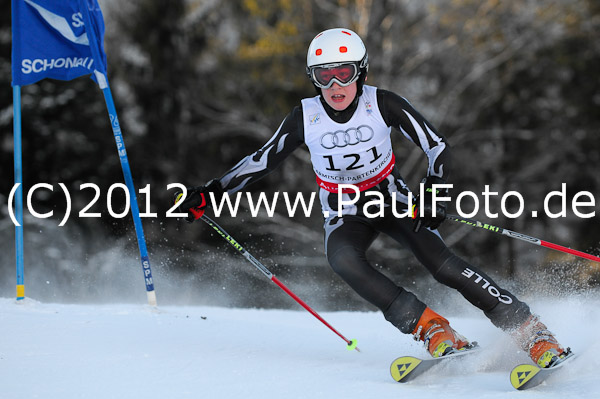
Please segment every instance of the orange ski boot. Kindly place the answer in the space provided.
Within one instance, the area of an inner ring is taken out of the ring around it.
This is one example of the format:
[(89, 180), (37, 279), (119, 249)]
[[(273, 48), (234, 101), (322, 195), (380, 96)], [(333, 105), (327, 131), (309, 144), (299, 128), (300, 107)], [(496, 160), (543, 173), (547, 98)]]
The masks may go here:
[(564, 349), (558, 342), (554, 336), (540, 320), (537, 315), (531, 315), (528, 320), (515, 330), (513, 336), (519, 345), (531, 358), (539, 367), (544, 368), (550, 367), (570, 353), (570, 348)]
[(440, 357), (458, 351), (469, 349), (474, 346), (463, 336), (459, 334), (449, 326), (448, 320), (427, 307), (421, 316), (413, 332), (413, 336), (415, 340), (424, 342), (426, 348), (434, 358)]

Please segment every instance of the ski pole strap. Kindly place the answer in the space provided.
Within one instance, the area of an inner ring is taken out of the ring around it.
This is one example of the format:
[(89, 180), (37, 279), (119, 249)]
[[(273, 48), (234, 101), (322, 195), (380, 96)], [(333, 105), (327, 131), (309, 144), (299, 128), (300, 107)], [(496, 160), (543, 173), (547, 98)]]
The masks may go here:
[(451, 220), (471, 226), (477, 227), (523, 241), (555, 250), (597, 262), (600, 262), (600, 257), (583, 252), (546, 241), (520, 233), (471, 219), (467, 218), (463, 218), (457, 215), (447, 214), (446, 218)]

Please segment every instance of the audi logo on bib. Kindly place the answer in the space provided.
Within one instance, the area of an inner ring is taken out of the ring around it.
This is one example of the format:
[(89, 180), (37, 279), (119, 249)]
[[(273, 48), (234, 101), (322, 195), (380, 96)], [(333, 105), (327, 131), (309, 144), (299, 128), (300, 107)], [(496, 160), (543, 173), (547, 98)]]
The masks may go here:
[(356, 128), (351, 128), (344, 130), (340, 130), (333, 132), (324, 133), (321, 137), (320, 142), (321, 146), (326, 149), (332, 149), (336, 147), (342, 148), (348, 146), (356, 145), (362, 142), (366, 142), (372, 139), (374, 135), (374, 131), (369, 125), (361, 125)]

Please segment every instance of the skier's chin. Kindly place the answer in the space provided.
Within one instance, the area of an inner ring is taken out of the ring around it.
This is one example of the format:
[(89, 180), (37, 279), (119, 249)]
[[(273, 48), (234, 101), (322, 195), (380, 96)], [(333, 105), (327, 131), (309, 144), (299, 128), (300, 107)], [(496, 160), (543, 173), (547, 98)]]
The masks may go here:
[(336, 83), (333, 84), (333, 86), (327, 89), (323, 89), (322, 93), (323, 97), (328, 105), (334, 110), (338, 112), (346, 110), (352, 103), (357, 94), (357, 88), (356, 81), (350, 85), (344, 87), (340, 86)]
[(332, 96), (328, 96), (326, 101), (329, 106), (336, 111), (343, 111), (348, 108), (351, 104), (353, 99), (349, 99), (349, 97), (345, 95), (334, 95)]

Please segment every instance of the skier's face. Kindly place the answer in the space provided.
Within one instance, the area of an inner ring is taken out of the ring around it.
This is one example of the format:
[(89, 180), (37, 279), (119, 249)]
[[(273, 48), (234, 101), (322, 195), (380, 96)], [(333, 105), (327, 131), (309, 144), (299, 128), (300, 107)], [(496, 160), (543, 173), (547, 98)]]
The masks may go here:
[(330, 88), (326, 89), (322, 89), (322, 95), (327, 104), (335, 110), (337, 111), (341, 111), (347, 108), (353, 101), (357, 93), (357, 81), (347, 86), (341, 86), (334, 82)]

